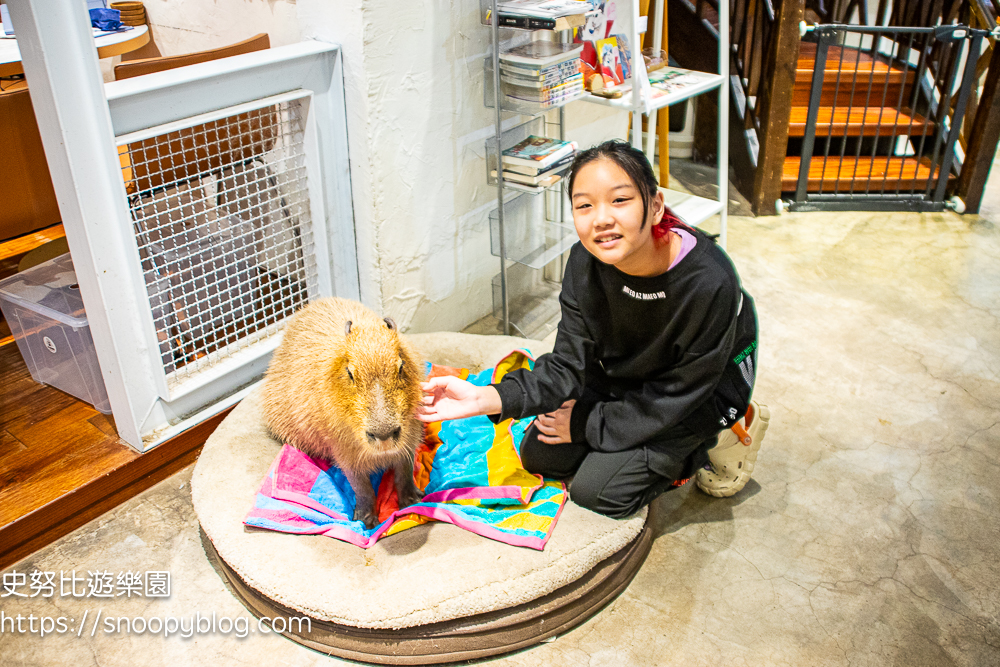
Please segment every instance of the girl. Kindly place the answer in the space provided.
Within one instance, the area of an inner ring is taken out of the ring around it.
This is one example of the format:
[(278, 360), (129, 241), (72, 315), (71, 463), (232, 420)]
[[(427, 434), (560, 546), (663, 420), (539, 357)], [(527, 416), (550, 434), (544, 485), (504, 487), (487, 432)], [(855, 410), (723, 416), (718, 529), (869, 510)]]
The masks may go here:
[[(513, 371), (496, 384), (480, 388), (454, 377), (437, 377), (421, 385), (426, 395), (417, 415), (423, 422), (487, 415), (494, 421), (538, 415), (525, 434), (520, 451), (523, 466), (530, 472), (560, 479), (574, 477), (569, 491), (575, 503), (611, 517), (629, 516), (662, 493), (696, 475), (698, 486), (712, 495), (731, 496), (748, 482), (768, 417), (766, 408), (750, 404), (757, 358), (757, 324), (752, 298), (743, 290), (733, 264), (712, 238), (681, 223), (666, 207), (651, 166), (641, 152), (620, 141), (610, 141), (579, 153), (570, 170), (569, 187), (575, 227), (581, 241), (571, 249), (560, 297), (562, 315), (552, 353), (540, 356), (532, 371)], [(736, 425), (744, 414), (749, 434), (745, 440), (719, 432)]]

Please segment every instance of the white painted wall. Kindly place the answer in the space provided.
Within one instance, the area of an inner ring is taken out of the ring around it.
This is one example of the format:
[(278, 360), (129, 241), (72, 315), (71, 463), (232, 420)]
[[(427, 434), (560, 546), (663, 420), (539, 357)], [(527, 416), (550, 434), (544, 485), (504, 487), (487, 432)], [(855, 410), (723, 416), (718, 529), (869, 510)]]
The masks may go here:
[[(478, 3), (448, 0), (298, 0), (298, 4), (285, 0), (146, 0), (146, 5), (158, 46), (165, 56), (237, 42), (258, 32), (269, 32), (273, 46), (313, 37), (343, 45), (353, 194), (363, 302), (395, 319), (404, 331), (458, 330), (492, 311), (490, 279), (499, 272), (499, 260), (490, 254), (488, 213), (495, 207), (495, 187), (486, 185), (485, 139), (493, 134), (493, 113), (483, 105), (483, 61), (489, 50), (489, 28), (480, 24)], [(577, 102), (567, 109), (568, 136), (585, 146), (626, 132), (627, 115)]]
[[(452, 0), (368, 1), (298, 0), (302, 36), (339, 42), (344, 45), (353, 190), (364, 300), (394, 318), (405, 331), (459, 330), (491, 311), (491, 280), (499, 270), (499, 260), (490, 254), (488, 214), (495, 206), (495, 187), (486, 185), (485, 139), (493, 134), (493, 113), (483, 105), (483, 61), (489, 50), (489, 28), (480, 24), (477, 3)], [(604, 138), (624, 135), (628, 117), (585, 103), (576, 103), (568, 109), (568, 136), (588, 145)]]

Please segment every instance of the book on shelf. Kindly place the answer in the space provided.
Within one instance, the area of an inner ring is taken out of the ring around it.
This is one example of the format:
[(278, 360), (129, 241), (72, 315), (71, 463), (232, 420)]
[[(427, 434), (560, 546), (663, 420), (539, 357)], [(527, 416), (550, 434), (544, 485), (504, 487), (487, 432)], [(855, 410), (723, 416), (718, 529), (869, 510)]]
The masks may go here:
[(528, 29), (542, 29), (560, 31), (584, 26), (585, 18), (583, 14), (572, 15), (555, 18), (543, 18), (499, 12), (498, 20), (500, 27), (508, 27)]
[(556, 171), (561, 171), (570, 166), (575, 158), (575, 153), (571, 153), (549, 165), (544, 167), (539, 167), (536, 165), (523, 165), (507, 163), (506, 159), (503, 163), (503, 168), (506, 175), (509, 172), (529, 176), (538, 176), (545, 173)]
[(577, 97), (583, 93), (582, 75), (578, 75), (573, 80), (548, 88), (535, 88), (505, 84), (504, 91), (508, 97), (524, 101), (541, 103), (548, 102), (560, 102), (566, 99)]
[(574, 74), (580, 70), (577, 57), (569, 59), (549, 66), (541, 67), (523, 63), (510, 63), (501, 61), (500, 66), (501, 72), (512, 76), (537, 79), (555, 79)]
[(583, 47), (581, 44), (565, 44), (542, 41), (526, 43), (498, 55), (501, 63), (520, 63), (543, 68), (546, 66), (555, 64), (578, 57)]
[[(551, 186), (560, 181), (562, 177), (561, 173), (546, 172), (536, 177), (533, 177), (504, 170), (503, 177), (507, 181), (524, 185), (542, 188)], [(496, 170), (491, 170), (491, 178), (497, 178), (497, 174)]]
[(540, 75), (532, 75), (502, 68), (501, 75), (502, 80), (515, 85), (520, 85), (535, 88), (549, 88), (580, 76), (580, 71), (577, 65), (577, 61), (572, 61), (572, 67), (558, 68), (551, 68)]
[(592, 11), (591, 3), (587, 0), (503, 0), (497, 3), (499, 13), (516, 14), (541, 18), (556, 18), (575, 15), (583, 15)]
[(578, 90), (559, 98), (551, 98), (544, 101), (540, 101), (528, 99), (523, 99), (510, 95), (506, 96), (508, 100), (515, 104), (526, 105), (531, 108), (523, 108), (524, 113), (537, 113), (558, 108), (575, 100), (583, 97), (586, 93), (582, 88)]
[(517, 97), (532, 97), (541, 100), (553, 97), (560, 97), (576, 88), (583, 89), (583, 75), (578, 73), (557, 83), (547, 84), (543, 83), (537, 86), (533, 85), (529, 82), (513, 82), (509, 81), (504, 84), (504, 89), (508, 94)]
[[(551, 89), (568, 81), (568, 79), (550, 81), (534, 79), (526, 79), (510, 75), (502, 74), (500, 79), (504, 82), (512, 86), (536, 89)], [(582, 73), (576, 75), (582, 86)]]
[(530, 135), (524, 140), (512, 147), (502, 151), (503, 165), (512, 165), (533, 166), (539, 169), (546, 169), (568, 155), (574, 154), (578, 146), (575, 142), (564, 141), (551, 138)]

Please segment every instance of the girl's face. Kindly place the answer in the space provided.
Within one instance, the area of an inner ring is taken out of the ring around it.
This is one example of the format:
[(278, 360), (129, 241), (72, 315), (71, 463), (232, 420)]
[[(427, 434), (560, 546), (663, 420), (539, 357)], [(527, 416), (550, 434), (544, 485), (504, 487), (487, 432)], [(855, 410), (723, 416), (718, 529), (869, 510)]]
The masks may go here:
[(623, 169), (609, 159), (599, 159), (586, 165), (577, 173), (573, 186), (572, 199), (574, 225), (584, 247), (599, 260), (631, 275), (644, 276), (657, 275), (665, 269), (652, 234), (652, 226), (662, 218), (664, 207), (662, 196), (659, 192), (650, 204), (646, 220), (643, 225), (643, 203), (639, 190)]

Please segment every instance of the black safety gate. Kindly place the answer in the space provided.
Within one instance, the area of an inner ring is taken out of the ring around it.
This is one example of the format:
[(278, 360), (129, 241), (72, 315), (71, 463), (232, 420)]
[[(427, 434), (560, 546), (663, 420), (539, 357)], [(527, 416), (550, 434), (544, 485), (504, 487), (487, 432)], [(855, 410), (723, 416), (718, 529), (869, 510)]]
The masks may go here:
[(797, 183), (790, 210), (895, 210), (932, 211), (957, 206), (945, 201), (960, 172), (963, 155), (958, 140), (975, 77), (976, 62), (988, 32), (961, 25), (945, 25), (929, 28), (815, 25), (803, 40), (816, 42), (816, 65), (812, 80)]

